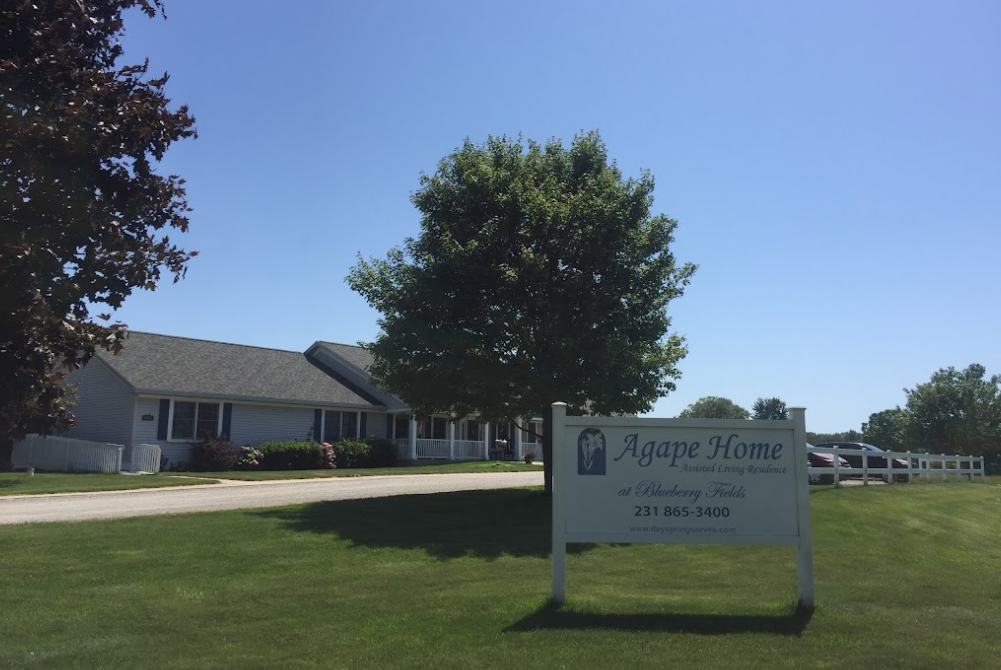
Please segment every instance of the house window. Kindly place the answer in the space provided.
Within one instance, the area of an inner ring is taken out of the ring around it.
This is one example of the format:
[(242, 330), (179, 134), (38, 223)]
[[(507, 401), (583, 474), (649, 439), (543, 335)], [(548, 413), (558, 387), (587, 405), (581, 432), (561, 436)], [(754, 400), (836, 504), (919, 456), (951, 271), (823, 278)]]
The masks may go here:
[(358, 434), (357, 422), (358, 416), (356, 412), (342, 412), (342, 438), (355, 438)]
[(447, 420), (443, 417), (434, 417), (432, 420), (432, 432), (431, 439), (446, 439), (446, 430)]
[(465, 426), (465, 435), (464, 439), (473, 441), (477, 441), (480, 439), (479, 434), (479, 422), (473, 419), (467, 419)]
[(330, 443), (336, 442), (342, 439), (357, 437), (357, 412), (328, 411), (325, 414), (324, 420), (323, 441)]
[(538, 435), (541, 435), (541, 425), (537, 423), (531, 422), (526, 425), (527, 432), (523, 434), (523, 442), (533, 444), (539, 441)]
[(188, 441), (199, 440), (209, 437), (215, 437), (219, 435), (221, 414), (220, 403), (212, 403), (185, 401), (172, 401), (172, 413), (171, 430), (167, 440), (174, 441)]
[(399, 439), (405, 438), (409, 438), (409, 432), (410, 418), (405, 415), (397, 415), (395, 419), (395, 431), (394, 436)]

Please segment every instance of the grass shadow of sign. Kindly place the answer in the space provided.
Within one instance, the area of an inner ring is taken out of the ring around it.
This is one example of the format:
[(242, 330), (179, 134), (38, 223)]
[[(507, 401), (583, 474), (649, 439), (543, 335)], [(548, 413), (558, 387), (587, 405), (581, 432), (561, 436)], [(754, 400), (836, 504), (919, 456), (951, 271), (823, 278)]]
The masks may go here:
[[(441, 560), (468, 557), (494, 559), (504, 556), (548, 558), (551, 553), (551, 499), (543, 496), (538, 491), (522, 489), (498, 489), (325, 502), (296, 507), (256, 511), (251, 514), (278, 520), (284, 528), (294, 531), (333, 535), (358, 547), (420, 549)], [(581, 553), (593, 545), (581, 544), (568, 547), (569, 553)]]
[(688, 633), (698, 635), (724, 635), (738, 633), (768, 633), (787, 636), (798, 636), (804, 631), (813, 614), (812, 610), (795, 608), (787, 615), (737, 615), (665, 613), (628, 614), (587, 612), (559, 606), (550, 601), (535, 612), (505, 629), (505, 632), (525, 632), (543, 629), (554, 630), (616, 630), (623, 631)]

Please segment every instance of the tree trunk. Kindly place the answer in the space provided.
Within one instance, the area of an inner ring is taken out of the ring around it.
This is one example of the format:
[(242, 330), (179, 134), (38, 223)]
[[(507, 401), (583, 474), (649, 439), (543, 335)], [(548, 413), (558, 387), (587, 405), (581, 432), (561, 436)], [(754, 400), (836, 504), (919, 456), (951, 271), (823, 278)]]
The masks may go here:
[(14, 442), (7, 438), (0, 437), (0, 472), (9, 472), (13, 471), (13, 465), (12, 458), (13, 454)]
[(550, 405), (542, 413), (543, 422), (542, 451), (544, 462), (544, 494), (551, 497), (553, 490), (553, 431), (552, 408)]

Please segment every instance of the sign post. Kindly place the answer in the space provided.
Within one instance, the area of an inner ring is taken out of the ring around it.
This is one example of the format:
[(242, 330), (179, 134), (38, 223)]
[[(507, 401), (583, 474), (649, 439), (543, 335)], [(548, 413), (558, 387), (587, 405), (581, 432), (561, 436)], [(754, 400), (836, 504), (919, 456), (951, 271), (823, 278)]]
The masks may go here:
[(800, 608), (814, 609), (812, 551), (805, 439), (805, 409), (792, 407), (790, 420), (764, 421), (680, 419), (644, 419), (629, 417), (567, 416), (565, 403), (553, 404), (553, 476), (552, 599), (563, 604), (566, 596), (566, 543), (573, 542), (757, 544), (784, 544), (796, 546)]

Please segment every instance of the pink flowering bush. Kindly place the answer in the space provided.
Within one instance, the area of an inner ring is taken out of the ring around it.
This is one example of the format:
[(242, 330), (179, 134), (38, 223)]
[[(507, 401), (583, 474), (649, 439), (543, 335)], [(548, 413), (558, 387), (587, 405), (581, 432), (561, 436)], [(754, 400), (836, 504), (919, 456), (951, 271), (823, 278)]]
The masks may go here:
[(324, 467), (331, 469), (335, 469), (337, 467), (336, 462), (336, 455), (334, 446), (327, 442), (324, 442), (320, 445), (324, 455)]
[(236, 469), (243, 470), (254, 470), (259, 468), (264, 455), (259, 449), (245, 445), (240, 450), (240, 456), (235, 465)]

